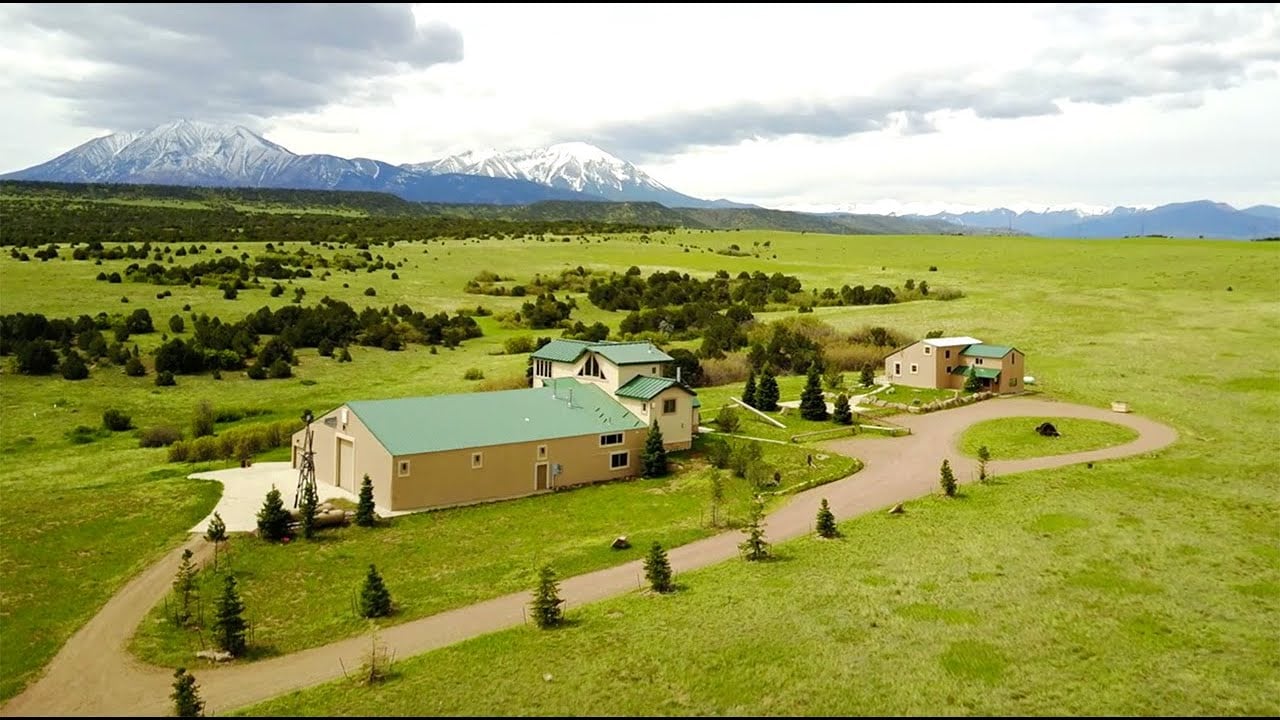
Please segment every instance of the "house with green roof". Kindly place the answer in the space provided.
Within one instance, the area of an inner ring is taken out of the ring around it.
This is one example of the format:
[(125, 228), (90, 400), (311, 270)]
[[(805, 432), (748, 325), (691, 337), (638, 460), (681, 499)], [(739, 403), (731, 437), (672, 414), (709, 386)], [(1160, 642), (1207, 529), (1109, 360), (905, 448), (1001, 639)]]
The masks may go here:
[(1026, 371), (1024, 354), (1013, 346), (990, 344), (969, 336), (927, 338), (897, 350), (887, 356), (884, 361), (885, 376), (890, 383), (912, 387), (946, 389), (963, 389), (970, 374), (976, 375), (983, 390), (1002, 394), (1022, 392)]
[[(658, 423), (668, 449), (688, 448), (699, 421), (697, 395), (677, 379), (661, 375), (673, 359), (648, 343), (592, 343), (556, 339), (534, 353), (535, 372), (531, 389), (419, 397), (350, 401), (317, 418), (311, 426), (316, 478), (356, 493), (365, 474), (372, 480), (376, 505), (391, 510), (438, 508), (517, 497), (561, 488), (635, 476), (640, 472), (640, 456), (649, 426)], [(292, 436), (294, 466), (300, 463), (306, 436), (305, 429)]]

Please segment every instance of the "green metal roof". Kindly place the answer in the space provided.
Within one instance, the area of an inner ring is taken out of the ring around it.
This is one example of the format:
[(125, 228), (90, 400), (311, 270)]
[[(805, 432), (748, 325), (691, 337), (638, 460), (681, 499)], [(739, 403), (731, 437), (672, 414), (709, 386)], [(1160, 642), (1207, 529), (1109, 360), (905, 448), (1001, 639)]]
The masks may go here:
[(498, 445), (639, 429), (647, 426), (599, 387), (564, 378), (548, 387), (504, 391), (351, 402), (346, 405), (393, 456)]
[(1000, 376), (1000, 370), (992, 368), (986, 368), (975, 366), (960, 365), (955, 367), (951, 370), (951, 374), (956, 375), (967, 375), (970, 369), (974, 370), (976, 375), (981, 378), (995, 379)]
[(990, 358), (997, 359), (1002, 358), (1008, 354), (1014, 349), (1010, 346), (1004, 346), (981, 343), (968, 346), (961, 354), (964, 356)]
[(625, 365), (651, 363), (664, 363), (674, 361), (671, 357), (647, 341), (637, 343), (601, 343), (592, 345), (589, 349), (598, 353), (615, 364), (620, 366)]
[(614, 394), (619, 397), (625, 397), (646, 400), (650, 400), (667, 389), (674, 386), (696, 396), (696, 393), (674, 379), (652, 376), (638, 375), (623, 385)]
[(574, 362), (592, 344), (584, 341), (559, 339), (554, 339), (533, 353), (532, 358), (543, 359), (561, 362)]
[(532, 354), (533, 358), (550, 360), (560, 362), (575, 362), (587, 349), (596, 352), (617, 366), (637, 364), (673, 362), (672, 358), (648, 342), (590, 342), (575, 340), (555, 339)]

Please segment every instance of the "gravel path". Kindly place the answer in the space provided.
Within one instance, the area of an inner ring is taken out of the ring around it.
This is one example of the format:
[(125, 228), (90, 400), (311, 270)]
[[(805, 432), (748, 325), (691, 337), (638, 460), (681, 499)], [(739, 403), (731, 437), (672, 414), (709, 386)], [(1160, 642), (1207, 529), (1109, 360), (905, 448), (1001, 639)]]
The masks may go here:
[[(1092, 451), (1025, 460), (992, 462), (989, 469), (998, 475), (1127, 457), (1160, 450), (1177, 440), (1173, 428), (1138, 416), (1040, 399), (1016, 398), (992, 400), (932, 414), (898, 416), (892, 420), (912, 429), (912, 435), (896, 438), (862, 436), (825, 443), (827, 448), (860, 458), (866, 467), (856, 475), (798, 494), (767, 518), (767, 537), (774, 543), (809, 533), (819, 499), (826, 496), (837, 518), (847, 518), (925, 495), (937, 489), (937, 472), (943, 458), (950, 458), (961, 482), (968, 482), (973, 461), (962, 456), (955, 446), (961, 432), (974, 423), (995, 418), (1023, 416), (1053, 416), (1094, 419), (1125, 425), (1139, 432), (1138, 439), (1124, 445)], [(50, 663), (43, 677), (0, 709), (0, 715), (163, 715), (169, 713), (172, 670), (144, 665), (127, 653), (128, 640), (150, 609), (167, 592), (183, 548), (190, 547), (202, 558), (210, 553), (208, 545), (196, 536), (125, 585), (90, 621), (73, 636)], [(342, 665), (357, 666), (371, 643), (366, 635), (254, 663), (211, 668), (191, 663), (210, 714), (220, 713), (342, 676)], [(529, 593), (523, 591), (381, 630), (380, 640), (401, 659), (522, 623)], [(564, 579), (561, 592), (570, 607), (622, 594), (636, 588), (642, 573), (640, 561)], [(669, 550), (674, 571), (686, 571), (737, 557), (740, 533), (728, 532)]]

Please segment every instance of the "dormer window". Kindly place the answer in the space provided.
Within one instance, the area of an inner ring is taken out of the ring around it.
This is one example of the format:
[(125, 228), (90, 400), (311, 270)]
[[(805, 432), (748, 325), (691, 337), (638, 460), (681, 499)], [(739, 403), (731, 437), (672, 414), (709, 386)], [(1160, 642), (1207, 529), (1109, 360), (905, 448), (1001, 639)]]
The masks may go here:
[(582, 376), (593, 377), (601, 379), (605, 379), (604, 373), (595, 355), (591, 354), (577, 375)]

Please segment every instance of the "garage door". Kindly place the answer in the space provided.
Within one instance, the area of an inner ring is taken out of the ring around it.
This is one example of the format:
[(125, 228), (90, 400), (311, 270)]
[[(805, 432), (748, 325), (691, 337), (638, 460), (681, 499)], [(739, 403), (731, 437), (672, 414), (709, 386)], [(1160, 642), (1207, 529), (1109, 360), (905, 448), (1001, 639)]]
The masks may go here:
[(354, 475), (354, 446), (352, 441), (339, 438), (337, 443), (338, 457), (336, 465), (337, 471), (336, 483), (339, 487), (355, 492)]

